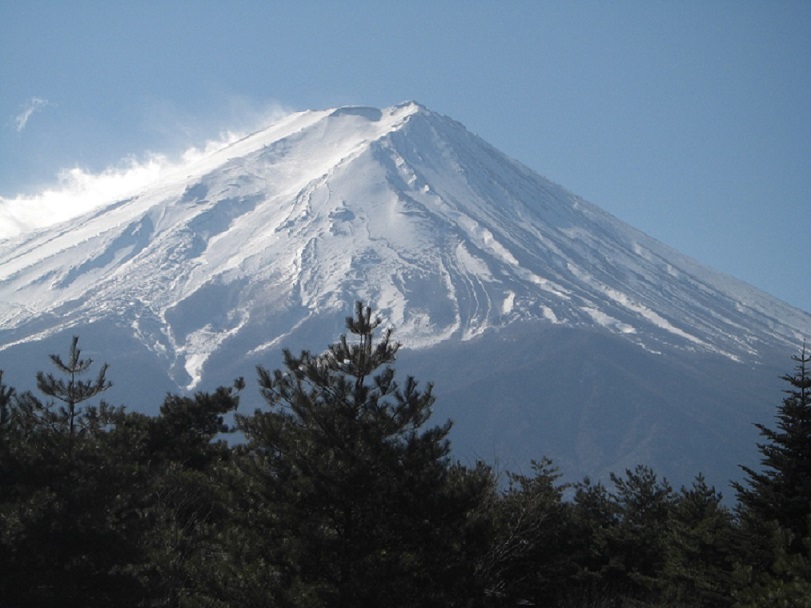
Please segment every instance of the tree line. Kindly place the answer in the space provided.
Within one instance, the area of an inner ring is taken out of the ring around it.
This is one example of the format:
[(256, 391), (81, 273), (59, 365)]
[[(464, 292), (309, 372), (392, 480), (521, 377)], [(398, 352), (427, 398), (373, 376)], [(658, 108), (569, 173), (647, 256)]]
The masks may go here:
[(712, 607), (811, 606), (811, 357), (804, 347), (794, 360), (783, 402), (776, 408), (776, 429), (760, 425), (763, 470), (744, 469), (746, 481), (733, 484), (738, 503), (730, 509), (699, 474), (690, 487), (674, 488), (647, 465), (611, 475), (609, 482), (563, 482), (551, 459), (539, 458), (529, 474), (498, 473), (483, 461), (467, 466), (452, 460), (448, 436), (452, 423), (431, 421), (432, 385), (395, 377), (394, 361), (399, 346), (368, 307), (358, 304), (343, 337), (320, 354), (285, 352), (282, 369), (258, 368), (258, 385), (266, 406), (248, 414), (236, 412), (244, 381), (192, 396), (168, 395), (154, 417), (95, 401), (110, 385), (104, 364), (93, 374), (74, 337), (67, 358), (51, 355), (54, 372), (36, 374), (38, 394), (15, 391), (0, 374), (0, 605), (10, 608), (35, 606), (232, 607), (474, 607), (547, 606), (563, 608), (630, 606)]

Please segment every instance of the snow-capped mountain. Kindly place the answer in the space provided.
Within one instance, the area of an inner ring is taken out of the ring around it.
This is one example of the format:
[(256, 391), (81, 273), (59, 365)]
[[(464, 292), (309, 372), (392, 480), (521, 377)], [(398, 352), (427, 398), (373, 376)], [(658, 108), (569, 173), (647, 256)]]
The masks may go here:
[(643, 234), (495, 150), (459, 124), (412, 102), (381, 110), (355, 107), (296, 113), (199, 161), (195, 166), (74, 220), (0, 243), (0, 370), (43, 341), (48, 345), (72, 333), (97, 337), (104, 343), (92, 345), (101, 358), (116, 360), (104, 348), (113, 344), (123, 363), (110, 373), (144, 373), (144, 369), (126, 370), (137, 359), (162, 378), (149, 384), (169, 390), (191, 389), (229, 380), (223, 373), (251, 374), (253, 362), (277, 365), (270, 357), (283, 347), (320, 349), (336, 337), (355, 299), (369, 302), (396, 330), (396, 338), (427, 361), (438, 348), (484, 348), (497, 353), (493, 338), (509, 336), (513, 346), (519, 337), (564, 330), (603, 336), (631, 357), (721, 361), (742, 368), (773, 363), (774, 352), (792, 355), (803, 338), (811, 335), (811, 317), (744, 283), (711, 270)]

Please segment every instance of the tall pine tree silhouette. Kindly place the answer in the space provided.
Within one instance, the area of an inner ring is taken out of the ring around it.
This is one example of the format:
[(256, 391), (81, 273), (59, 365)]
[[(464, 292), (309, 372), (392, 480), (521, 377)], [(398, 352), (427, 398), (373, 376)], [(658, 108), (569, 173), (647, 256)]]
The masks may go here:
[(760, 424), (756, 425), (766, 442), (757, 444), (762, 456), (763, 471), (757, 471), (745, 466), (741, 467), (747, 474), (746, 485), (734, 483), (742, 508), (749, 514), (762, 521), (774, 521), (783, 528), (790, 531), (794, 540), (792, 548), (803, 552), (802, 538), (809, 536), (808, 523), (811, 512), (811, 354), (804, 343), (800, 353), (791, 358), (796, 363), (794, 373), (781, 377), (790, 385), (782, 402), (778, 409), (776, 429)]
[(69, 436), (74, 436), (77, 417), (79, 413), (77, 405), (107, 390), (112, 384), (106, 380), (107, 363), (102, 365), (95, 379), (83, 380), (79, 378), (88, 371), (94, 361), (89, 358), (83, 359), (78, 344), (79, 337), (74, 335), (66, 362), (57, 354), (51, 354), (50, 358), (57, 370), (67, 378), (58, 378), (50, 373), (38, 372), (36, 376), (38, 389), (44, 394), (64, 404), (60, 409), (61, 418), (67, 423)]
[(266, 512), (250, 523), (265, 555), (275, 571), (271, 577), (280, 583), (275, 603), (334, 607), (423, 605), (454, 605), (449, 589), (460, 573), (450, 577), (449, 570), (459, 566), (458, 551), (463, 544), (464, 527), (479, 490), (460, 489), (448, 461), (450, 423), (431, 427), (427, 425), (434, 399), (430, 384), (421, 389), (412, 377), (398, 384), (392, 364), (400, 344), (391, 342), (391, 329), (374, 338), (381, 320), (373, 317), (370, 308), (357, 303), (354, 317), (346, 319), (350, 339), (344, 336), (320, 355), (285, 353), (283, 371), (258, 368), (261, 391), (270, 408), (248, 417), (238, 416), (238, 425), (249, 440), (252, 487), (258, 496), (250, 504), (265, 504)]

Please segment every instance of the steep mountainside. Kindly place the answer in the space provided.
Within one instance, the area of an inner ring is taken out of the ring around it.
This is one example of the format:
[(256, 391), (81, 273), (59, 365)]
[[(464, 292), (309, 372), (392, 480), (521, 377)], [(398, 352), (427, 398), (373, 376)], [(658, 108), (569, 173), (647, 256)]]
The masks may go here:
[[(547, 452), (575, 473), (600, 471), (639, 456), (668, 461), (657, 441), (675, 431), (681, 435), (729, 419), (729, 403), (682, 403), (678, 387), (692, 400), (725, 394), (740, 400), (741, 425), (766, 417), (779, 398), (779, 385), (769, 404), (748, 383), (774, 391), (774, 377), (811, 329), (811, 317), (739, 281), (703, 267), (509, 159), (453, 121), (412, 102), (382, 110), (354, 107), (294, 114), (207, 157), (190, 170), (65, 224), (0, 242), (0, 369), (43, 368), (46, 352), (61, 351), (73, 332), (113, 366), (110, 374), (122, 390), (118, 399), (138, 408), (165, 390), (191, 390), (251, 373), (256, 361), (275, 368), (281, 347), (321, 349), (342, 331), (342, 322), (356, 298), (372, 303), (407, 348), (403, 356), (437, 383), (446, 400), (437, 404), (456, 417), (460, 445), (487, 458), (499, 443), (507, 445), (519, 464)], [(726, 433), (712, 426), (719, 452), (733, 442), (740, 449), (752, 434), (740, 429)], [(560, 432), (546, 433), (558, 454), (539, 444), (537, 429), (550, 424)], [(572, 422), (567, 397), (593, 412)], [(483, 423), (494, 432), (473, 440)]]

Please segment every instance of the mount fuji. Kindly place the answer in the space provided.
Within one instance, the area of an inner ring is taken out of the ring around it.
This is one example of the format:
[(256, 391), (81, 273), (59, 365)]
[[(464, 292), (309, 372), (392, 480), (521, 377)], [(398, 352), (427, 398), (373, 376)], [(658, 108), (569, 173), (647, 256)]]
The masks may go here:
[[(75, 333), (86, 354), (110, 363), (111, 400), (137, 410), (154, 411), (165, 393), (209, 388), (252, 373), (255, 363), (278, 368), (281, 348), (321, 350), (338, 336), (357, 299), (371, 304), (403, 344), (398, 370), (436, 384), (436, 418), (454, 418), (453, 444), (459, 458), (493, 460), (508, 468), (524, 468), (530, 460), (549, 455), (569, 479), (588, 474), (597, 477), (641, 462), (680, 484), (702, 470), (718, 486), (737, 476), (737, 464), (754, 464), (756, 433), (751, 422), (769, 422), (781, 397), (780, 375), (790, 370), (790, 357), (811, 333), (811, 316), (735, 279), (712, 270), (649, 237), (502, 154), (453, 120), (411, 102), (384, 109), (353, 107), (295, 113), (209, 155), (131, 196), (54, 226), (0, 241), (0, 365), (10, 383), (24, 388), (52, 352), (63, 352)], [(258, 406), (258, 396), (244, 395), (244, 407)]]

